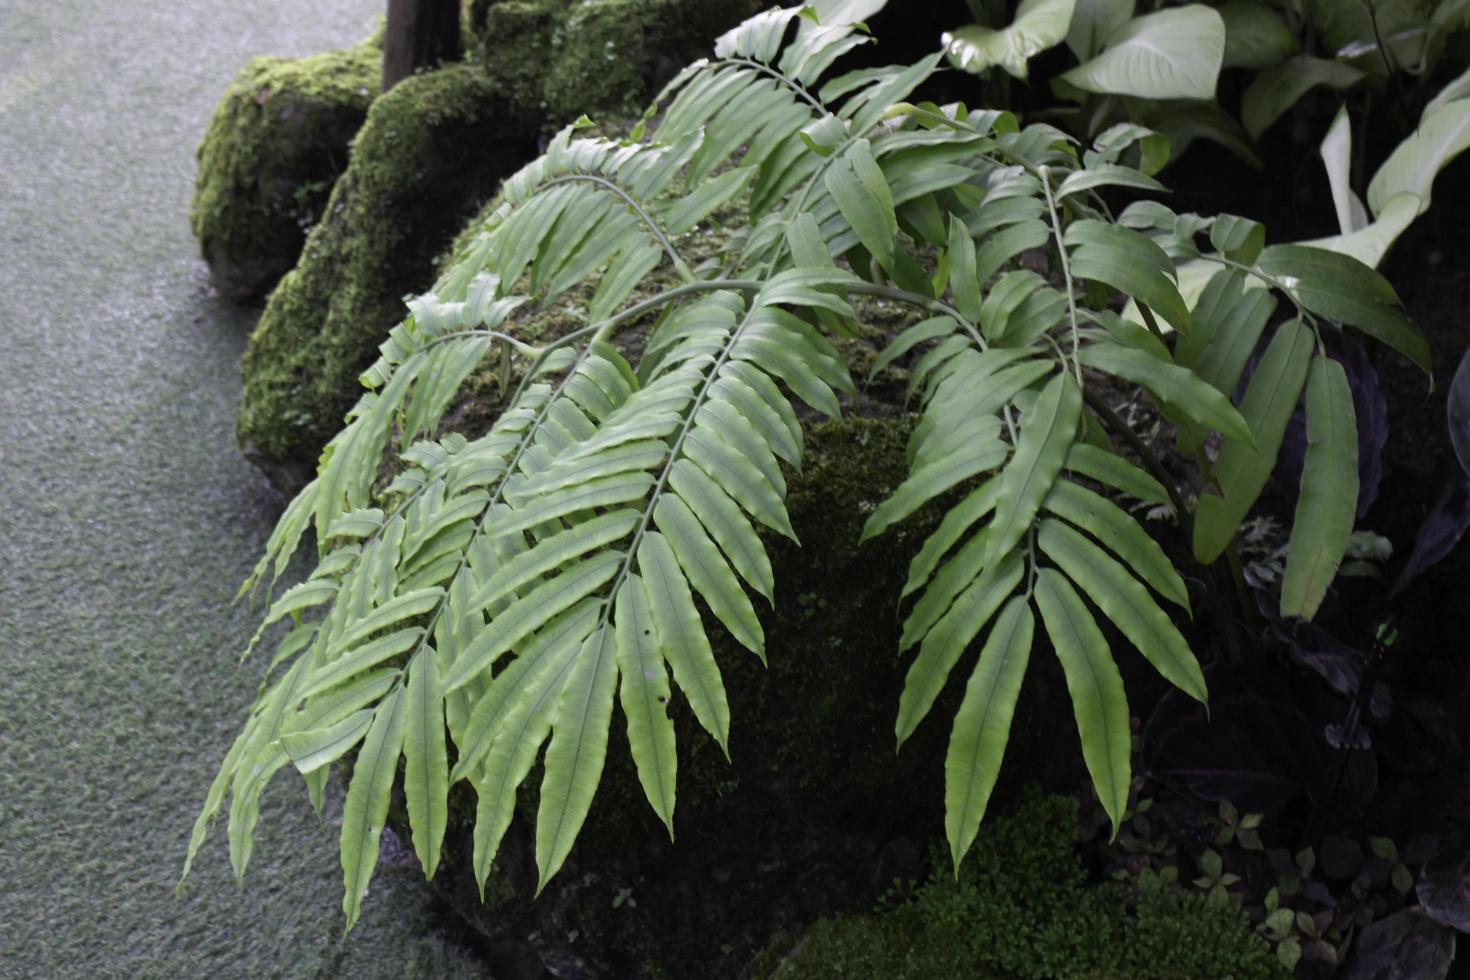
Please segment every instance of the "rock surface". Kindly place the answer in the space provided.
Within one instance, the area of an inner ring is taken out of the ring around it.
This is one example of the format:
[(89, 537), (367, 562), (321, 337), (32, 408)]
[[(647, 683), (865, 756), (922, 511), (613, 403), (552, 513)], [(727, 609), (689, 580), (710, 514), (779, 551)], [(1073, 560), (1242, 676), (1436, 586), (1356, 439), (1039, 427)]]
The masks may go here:
[(750, 0), (475, 0), (469, 9), (476, 56), (515, 102), (542, 112), (549, 127), (561, 126), (585, 114), (595, 119), (636, 114), (681, 67), (708, 52), (719, 35), (763, 6)]
[(377, 93), (381, 49), (375, 39), (353, 48), (299, 59), (254, 57), (228, 89), (197, 152), (198, 172), (190, 220), (216, 290), (228, 300), (243, 302), (261, 299), (296, 262), (310, 225), (318, 219), (339, 174), (346, 168), (349, 146)]
[(473, 66), (456, 66), (406, 79), (375, 101), (352, 147), (350, 163), (333, 190), (324, 215), (308, 237), (300, 260), (273, 291), (243, 359), (244, 397), (236, 434), (244, 452), (280, 487), (293, 492), (309, 478), (319, 452), (361, 390), (356, 378), (371, 360), (388, 327), (403, 317), (403, 295), (419, 290), (432, 279), (434, 259), (477, 206), (490, 197), (501, 178), (535, 153), (535, 123), (503, 97), (498, 86)]

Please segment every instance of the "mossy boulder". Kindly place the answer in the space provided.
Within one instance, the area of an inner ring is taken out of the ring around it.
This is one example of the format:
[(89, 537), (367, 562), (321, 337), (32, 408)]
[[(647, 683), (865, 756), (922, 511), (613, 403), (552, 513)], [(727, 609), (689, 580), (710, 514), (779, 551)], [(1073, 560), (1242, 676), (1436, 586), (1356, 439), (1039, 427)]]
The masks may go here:
[(761, 5), (750, 0), (475, 0), (470, 9), (470, 27), (477, 40), (476, 55), (488, 72), (516, 102), (543, 112), (549, 125), (562, 125), (585, 113), (594, 117), (638, 113), (665, 81), (690, 61), (708, 52), (714, 38), (755, 11)]
[(763, 614), (769, 667), (715, 629), (710, 630), (731, 706), (730, 761), (695, 721), (681, 696), (669, 703), (680, 747), (674, 841), (645, 801), (628, 752), (621, 716), (615, 717), (606, 768), (589, 818), (566, 866), (536, 900), (533, 834), (538, 776), (532, 773), (481, 906), (470, 873), (471, 794), (462, 788), (437, 886), (492, 951), (492, 960), (576, 964), (581, 977), (732, 976), (781, 924), (869, 904), (895, 877), (917, 873), (917, 833), (942, 827), (942, 731), (933, 725), (897, 754), (891, 725), (906, 663), (896, 655), (899, 621), (896, 601), (914, 542), (900, 537), (858, 544), (863, 516), (901, 476), (908, 421), (861, 418), (809, 425), (806, 465), (790, 478), (788, 507), (802, 547), (768, 539), (777, 581), (775, 606)]
[(497, 85), (474, 66), (463, 65), (407, 78), (375, 101), (353, 143), (347, 169), (334, 188), (324, 214), (307, 239), (298, 264), (278, 283), (252, 336), (242, 366), (244, 397), (236, 434), (245, 453), (286, 489), (300, 486), (313, 470), (317, 455), (361, 390), (356, 380), (391, 325), (403, 317), (403, 295), (424, 289), (432, 280), (434, 257), (447, 248), (468, 216), (491, 196), (501, 179), (535, 153), (536, 122), (503, 97)]
[(227, 90), (197, 152), (198, 170), (190, 220), (217, 292), (230, 300), (258, 300), (294, 265), (310, 226), (319, 218), (337, 177), (347, 165), (348, 148), (377, 93), (381, 45), (376, 37), (354, 48), (297, 59), (262, 57), (252, 59)]

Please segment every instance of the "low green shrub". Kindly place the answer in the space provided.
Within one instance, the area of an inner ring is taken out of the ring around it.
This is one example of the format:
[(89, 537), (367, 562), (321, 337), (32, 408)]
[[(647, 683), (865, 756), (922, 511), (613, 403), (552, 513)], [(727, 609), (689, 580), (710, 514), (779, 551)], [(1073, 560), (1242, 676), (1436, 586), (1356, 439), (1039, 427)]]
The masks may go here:
[(1077, 803), (1065, 797), (1028, 794), (1015, 811), (988, 824), (974, 844), (975, 860), (964, 865), (957, 879), (942, 874), (918, 888), (908, 900), (870, 914), (826, 919), (813, 928), (793, 953), (764, 975), (777, 980), (821, 980), (844, 977), (923, 978), (954, 977), (1117, 980), (1189, 980), (1274, 978), (1285, 975), (1267, 943), (1254, 933), (1239, 907), (1210, 908), (1202, 896), (1166, 891), (1140, 895), (1118, 884), (1090, 885), (1074, 841), (1077, 824)]

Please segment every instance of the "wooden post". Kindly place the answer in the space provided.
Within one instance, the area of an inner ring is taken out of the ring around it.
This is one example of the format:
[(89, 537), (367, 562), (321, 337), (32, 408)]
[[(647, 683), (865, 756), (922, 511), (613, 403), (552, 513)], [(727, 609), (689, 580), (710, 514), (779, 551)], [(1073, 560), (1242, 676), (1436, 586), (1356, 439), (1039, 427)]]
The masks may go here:
[(420, 69), (433, 67), (442, 62), (457, 60), (460, 54), (460, 0), (388, 0), (382, 69), (381, 88), (385, 93), (402, 79)]

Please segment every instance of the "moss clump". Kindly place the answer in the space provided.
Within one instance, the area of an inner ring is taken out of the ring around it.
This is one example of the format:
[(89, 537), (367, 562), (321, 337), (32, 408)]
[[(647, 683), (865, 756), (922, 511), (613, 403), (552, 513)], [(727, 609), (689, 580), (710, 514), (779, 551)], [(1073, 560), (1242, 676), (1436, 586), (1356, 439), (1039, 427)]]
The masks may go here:
[(753, 12), (758, 5), (748, 0), (477, 0), (471, 9), (470, 25), (479, 39), (477, 54), (490, 76), (499, 82), (509, 97), (526, 106), (543, 110), (550, 125), (561, 125), (582, 115), (624, 115), (638, 112), (663, 81), (711, 46), (712, 39)]
[(783, 959), (769, 951), (755, 975), (780, 980), (876, 977), (916, 980), (961, 976), (1031, 980), (1066, 978), (1097, 980), (1262, 980), (1286, 976), (1266, 942), (1254, 934), (1240, 908), (1209, 909), (1201, 896), (1169, 892), (1137, 896), (1115, 884), (1089, 886), (1073, 842), (1077, 821), (1076, 803), (1070, 799), (1030, 794), (1013, 813), (987, 822), (957, 881), (943, 873), (920, 888), (911, 899), (881, 912), (823, 920)]
[(434, 256), (446, 248), (466, 217), (488, 198), (501, 178), (534, 153), (534, 123), (502, 98), (495, 84), (472, 66), (456, 66), (406, 79), (375, 102), (352, 146), (349, 165), (333, 191), (322, 219), (311, 232), (299, 261), (272, 293), (243, 360), (244, 402), (236, 433), (245, 452), (283, 486), (299, 485), (360, 390), (356, 379), (390, 326), (403, 316), (403, 295), (424, 289), (432, 279)]
[(348, 147), (377, 93), (381, 45), (376, 37), (352, 49), (297, 59), (266, 57), (252, 59), (228, 89), (197, 152), (198, 172), (190, 219), (217, 291), (232, 300), (254, 300), (265, 294), (294, 263), (311, 224), (317, 220), (339, 173), (347, 164)]

